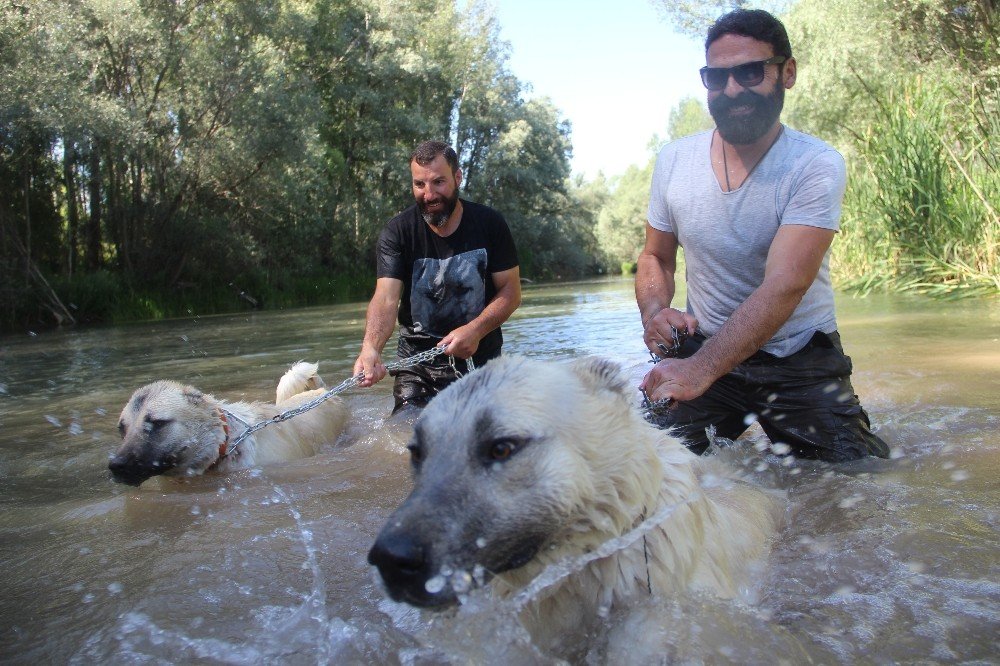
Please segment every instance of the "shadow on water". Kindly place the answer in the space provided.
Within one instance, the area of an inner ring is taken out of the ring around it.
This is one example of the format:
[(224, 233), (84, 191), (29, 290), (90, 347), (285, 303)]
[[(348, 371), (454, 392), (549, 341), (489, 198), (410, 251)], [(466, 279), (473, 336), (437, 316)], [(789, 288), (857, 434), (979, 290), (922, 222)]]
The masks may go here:
[[(146, 661), (248, 663), (546, 663), (509, 610), (478, 591), (457, 611), (434, 617), (386, 600), (364, 558), (383, 520), (408, 492), (407, 422), (385, 421), (391, 402), (389, 382), (346, 396), (353, 413), (348, 432), (312, 458), (261, 469), (133, 489), (112, 484), (105, 470), (115, 444), (117, 414), (134, 388), (158, 378), (178, 379), (225, 399), (272, 400), (275, 383), (288, 364), (315, 359), (329, 385), (349, 376), (363, 329), (364, 303), (344, 306), (216, 317), (0, 338), (0, 525), (5, 592), (0, 601), (0, 657), (9, 662), (133, 663)], [(785, 490), (795, 512), (775, 547), (754, 606), (699, 597), (643, 600), (636, 611), (657, 619), (657, 645), (672, 645), (669, 661), (737, 663), (994, 662), (1000, 613), (997, 480), (1000, 476), (1000, 313), (980, 303), (944, 303), (882, 296), (839, 300), (840, 333), (855, 364), (855, 385), (880, 434), (894, 446), (894, 458), (839, 466), (785, 461), (754, 449), (767, 441), (754, 429), (723, 455), (761, 484)], [(637, 383), (647, 368), (629, 280), (600, 281), (528, 287), (522, 307), (505, 330), (508, 351), (550, 359), (597, 354), (620, 362)], [(605, 626), (639, 645), (651, 638), (613, 614)], [(587, 661), (604, 660), (598, 635)]]

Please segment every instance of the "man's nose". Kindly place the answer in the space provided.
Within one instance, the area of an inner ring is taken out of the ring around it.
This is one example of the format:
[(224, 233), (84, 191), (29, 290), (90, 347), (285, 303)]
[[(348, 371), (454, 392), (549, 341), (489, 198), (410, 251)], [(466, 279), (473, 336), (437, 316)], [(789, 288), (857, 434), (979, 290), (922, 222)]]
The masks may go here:
[(732, 72), (729, 71), (726, 85), (723, 91), (726, 96), (733, 98), (739, 95), (747, 89), (747, 88), (737, 82)]

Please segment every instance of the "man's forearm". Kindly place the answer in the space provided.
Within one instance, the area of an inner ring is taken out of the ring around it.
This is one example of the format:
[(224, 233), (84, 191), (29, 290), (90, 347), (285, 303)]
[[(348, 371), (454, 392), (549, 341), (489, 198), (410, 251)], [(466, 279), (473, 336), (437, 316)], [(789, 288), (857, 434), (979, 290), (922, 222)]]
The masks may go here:
[(520, 295), (512, 290), (504, 290), (497, 293), (493, 299), (479, 315), (467, 325), (471, 327), (480, 340), (489, 333), (503, 324), (510, 317), (520, 304)]
[(397, 305), (393, 302), (377, 301), (373, 299), (369, 304), (367, 311), (365, 332), (362, 344), (380, 354), (393, 331), (395, 326), (396, 312)]
[(708, 339), (694, 356), (712, 376), (713, 381), (724, 375), (762, 348), (789, 318), (801, 300), (805, 292), (771, 285), (765, 282), (746, 299), (733, 313), (716, 334)]
[(662, 309), (670, 306), (675, 292), (674, 272), (654, 255), (641, 254), (637, 262), (637, 273), (635, 283), (635, 292), (637, 304), (640, 312), (641, 321), (644, 323)]

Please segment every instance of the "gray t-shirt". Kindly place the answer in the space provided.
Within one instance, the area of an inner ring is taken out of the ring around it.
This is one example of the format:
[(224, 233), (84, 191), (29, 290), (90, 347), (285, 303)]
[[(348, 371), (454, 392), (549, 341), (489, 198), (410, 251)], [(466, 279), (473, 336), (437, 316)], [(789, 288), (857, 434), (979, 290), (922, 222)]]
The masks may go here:
[[(842, 199), (846, 183), (846, 168), (841, 154), (820, 140), (787, 127), (740, 188), (726, 193), (720, 186), (709, 163), (713, 129), (675, 141), (662, 148), (654, 170), (647, 218), (652, 228), (674, 233), (683, 249), (686, 264), (687, 310), (698, 319), (700, 331), (709, 337), (717, 332), (737, 308), (762, 284), (768, 251), (779, 226), (791, 224), (838, 230)], [(829, 251), (814, 281), (793, 313), (762, 349), (782, 358), (800, 350), (817, 330), (828, 333), (836, 330), (833, 291), (829, 280)]]

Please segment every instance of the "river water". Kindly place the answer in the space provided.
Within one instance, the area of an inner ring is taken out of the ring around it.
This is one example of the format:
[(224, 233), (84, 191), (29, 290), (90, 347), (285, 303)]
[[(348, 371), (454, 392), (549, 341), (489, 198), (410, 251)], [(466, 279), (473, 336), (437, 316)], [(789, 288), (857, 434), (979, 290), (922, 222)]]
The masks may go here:
[[(509, 612), (483, 595), (455, 614), (430, 616), (387, 601), (364, 558), (384, 519), (409, 491), (407, 424), (384, 420), (391, 406), (390, 382), (345, 394), (353, 413), (348, 431), (313, 458), (219, 477), (209, 475), (163, 488), (129, 488), (111, 483), (105, 466), (117, 439), (117, 414), (134, 389), (154, 379), (174, 378), (226, 399), (269, 400), (284, 368), (300, 359), (315, 360), (330, 386), (349, 376), (363, 330), (365, 303), (0, 337), (0, 577), (0, 660), (9, 663), (155, 663), (318, 664), (544, 663)], [(773, 551), (756, 606), (705, 598), (649, 600), (645, 612), (663, 620), (659, 630), (672, 648), (664, 660), (693, 663), (997, 663), (1000, 658), (1000, 495), (1000, 310), (995, 302), (941, 302), (886, 296), (838, 298), (840, 331), (855, 365), (854, 384), (878, 431), (893, 447), (893, 458), (840, 465), (782, 462), (751, 449), (763, 436), (752, 430), (741, 464), (763, 484), (786, 490), (794, 513)], [(506, 327), (507, 352), (552, 359), (594, 354), (621, 362), (638, 382), (647, 367), (630, 280), (607, 280), (527, 287), (521, 308)], [(587, 661), (603, 661), (597, 647)]]

